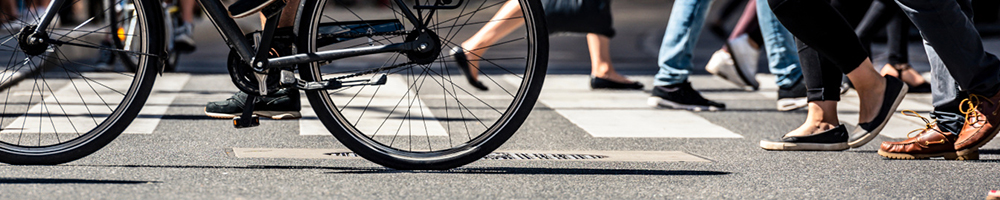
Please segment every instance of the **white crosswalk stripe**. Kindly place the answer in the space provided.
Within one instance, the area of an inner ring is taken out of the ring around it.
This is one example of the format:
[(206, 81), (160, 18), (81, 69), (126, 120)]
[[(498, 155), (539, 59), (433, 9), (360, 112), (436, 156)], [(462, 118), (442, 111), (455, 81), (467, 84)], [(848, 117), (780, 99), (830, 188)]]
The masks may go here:
[[(363, 115), (363, 112), (344, 112), (347, 119), (358, 119), (356, 128), (363, 133), (375, 133), (377, 129), (379, 133), (395, 133), (414, 134), (434, 136), (447, 136), (444, 128), (425, 104), (419, 98), (412, 103), (403, 103), (403, 106), (409, 105), (420, 106), (411, 112), (418, 113), (423, 120), (408, 119), (405, 112), (393, 112), (389, 119), (385, 119), (383, 115)], [(387, 83), (379, 88), (377, 98), (362, 99), (360, 98), (354, 99), (354, 103), (349, 105), (344, 109), (357, 109), (365, 107), (377, 107), (392, 108), (400, 103), (400, 99), (404, 99), (409, 85), (400, 76), (389, 76)], [(300, 135), (329, 135), (329, 132), (318, 119), (316, 113), (308, 103), (308, 99), (302, 98), (302, 112), (303, 119), (299, 119), (300, 129)], [(355, 94), (362, 97), (371, 96), (377, 90), (366, 90), (357, 87), (345, 90), (330, 96), (335, 103), (345, 103), (351, 101)], [(427, 130), (418, 132), (402, 131), (396, 131), (402, 128), (417, 130)], [(408, 124), (404, 126), (394, 126), (403, 123)], [(379, 112), (373, 110), (365, 112)]]
[[(108, 88), (127, 88), (131, 81), (130, 77), (98, 73), (84, 73), (89, 79), (100, 80), (94, 84), (100, 84), (106, 87), (94, 87), (91, 93), (78, 91), (77, 85), (67, 84), (61, 88), (54, 90), (54, 94), (49, 95), (42, 101), (31, 106), (26, 115), (20, 116), (8, 124), (1, 133), (62, 133), (85, 132), (96, 127), (98, 122), (94, 120), (93, 115), (108, 115), (124, 97)], [(157, 80), (143, 109), (139, 115), (123, 133), (140, 134), (151, 134), (159, 123), (161, 118), (189, 78), (190, 74), (165, 74)], [(82, 80), (74, 80), (78, 84), (87, 84)], [(40, 124), (40, 126), (22, 126), (26, 124)], [(64, 115), (67, 117), (50, 117), (53, 115)], [(80, 98), (66, 98), (78, 96)]]
[(634, 91), (591, 90), (587, 83), (588, 77), (579, 75), (547, 76), (539, 102), (552, 109), (589, 133), (592, 137), (644, 137), (667, 138), (742, 138), (742, 136), (723, 127), (716, 125), (701, 117), (688, 111), (659, 109), (652, 109), (646, 103), (646, 99), (650, 96), (646, 93)]
[(130, 134), (151, 134), (162, 119), (163, 115), (177, 96), (178, 92), (181, 91), (190, 78), (190, 74), (179, 74), (172, 73), (164, 74), (158, 78), (148, 99), (142, 110), (139, 114), (140, 117), (136, 118), (123, 133)]
[[(655, 138), (742, 138), (742, 136), (722, 126), (713, 123), (689, 111), (650, 108), (646, 103), (647, 93), (633, 91), (591, 90), (587, 85), (588, 75), (548, 75), (538, 102), (552, 109), (594, 137), (632, 137)], [(757, 78), (761, 83), (761, 89), (755, 93), (730, 92), (703, 94), (710, 99), (728, 101), (754, 99), (776, 99), (777, 87), (774, 83), (775, 77), (769, 74), (758, 74)], [(904, 116), (897, 111), (892, 120), (882, 132), (883, 136), (894, 138), (906, 138), (906, 134), (913, 129), (923, 127), (923, 122), (918, 118)], [(300, 135), (328, 135), (329, 133), (303, 98), (303, 115), (304, 119), (300, 120)], [(855, 126), (857, 119), (857, 95), (852, 91), (842, 97), (839, 116), (842, 122), (850, 126)], [(929, 103), (929, 94), (909, 94), (899, 107), (900, 111), (905, 109), (914, 110), (926, 117), (932, 108)], [(723, 81), (708, 75), (696, 75), (689, 78), (694, 84)], [(633, 78), (649, 84), (651, 76), (634, 76)], [(392, 90), (402, 92), (406, 89), (401, 86)], [(505, 79), (509, 82), (516, 82), (516, 79)]]
[[(591, 90), (587, 85), (588, 75), (548, 75), (538, 102), (553, 110), (594, 137), (688, 138), (744, 138), (740, 134), (713, 123), (690, 111), (649, 108), (645, 101), (649, 94), (635, 91)], [(152, 134), (162, 117), (189, 79), (190, 74), (170, 73), (158, 78), (149, 98), (140, 115), (124, 133), (131, 134)], [(56, 120), (56, 126), (30, 127), (23, 129), (5, 129), (0, 133), (21, 132), (60, 132), (73, 131), (68, 124), (72, 123), (78, 130), (89, 130), (93, 125), (88, 126), (77, 121), (91, 119), (87, 117), (72, 117), (61, 119), (33, 116), (22, 116), (7, 125), (39, 123), (39, 120)], [(756, 77), (761, 83), (760, 91), (754, 93), (738, 92), (720, 92), (702, 93), (709, 99), (724, 101), (775, 99), (777, 87), (774, 83), (774, 75), (760, 74)], [(906, 138), (907, 132), (925, 125), (919, 118), (904, 116), (897, 111), (887, 127), (882, 131), (882, 135), (891, 138)], [(302, 119), (299, 120), (299, 135), (329, 135), (329, 131), (318, 119), (307, 99), (302, 97)], [(853, 91), (843, 96), (839, 107), (839, 116), (842, 122), (853, 127), (857, 120), (857, 95)], [(932, 109), (929, 94), (909, 94), (901, 104), (898, 110), (914, 110), (926, 117)], [(104, 114), (93, 106), (106, 107), (103, 103), (88, 102), (87, 107), (81, 102), (61, 99), (68, 116), (79, 115), (89, 112)], [(444, 136), (444, 128), (425, 105), (418, 109), (423, 111), (431, 123), (412, 123), (414, 127), (427, 130), (435, 136)], [(405, 94), (407, 88), (401, 77), (390, 77), (389, 82), (381, 89), (380, 94)], [(397, 103), (399, 97), (374, 98), (369, 106), (391, 107)], [(689, 78), (695, 85), (723, 81), (708, 75), (696, 75)], [(111, 87), (128, 85), (128, 80), (101, 80)], [(363, 118), (359, 124), (380, 124), (385, 118)], [(29, 113), (44, 113), (45, 109), (40, 103), (29, 108)], [(332, 95), (336, 102), (346, 102), (352, 96), (346, 95)], [(631, 78), (650, 84), (652, 76), (635, 76)], [(386, 124), (399, 124), (405, 117), (387, 119)], [(64, 86), (55, 93), (73, 92), (72, 86)], [(360, 130), (368, 133), (378, 126), (361, 126)], [(394, 132), (398, 126), (384, 126), (382, 131)], [(47, 97), (45, 103), (54, 103), (55, 99)], [(91, 77), (100, 77), (100, 74), (87, 74)], [(115, 102), (119, 99), (105, 99), (109, 102)], [(507, 82), (517, 81), (506, 77)], [(352, 94), (357, 91), (343, 91)]]

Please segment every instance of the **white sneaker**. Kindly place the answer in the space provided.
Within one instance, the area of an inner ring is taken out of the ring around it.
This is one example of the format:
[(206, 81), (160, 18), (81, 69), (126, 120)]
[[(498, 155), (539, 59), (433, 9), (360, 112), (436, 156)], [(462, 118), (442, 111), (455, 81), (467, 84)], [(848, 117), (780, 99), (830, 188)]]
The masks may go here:
[(726, 80), (734, 84), (743, 89), (754, 88), (741, 76), (744, 76), (740, 70), (736, 66), (733, 59), (730, 54), (722, 50), (719, 50), (714, 53), (705, 67), (706, 71)]
[(757, 90), (759, 88), (759, 84), (755, 79), (755, 75), (758, 67), (759, 49), (752, 46), (751, 47), (749, 38), (747, 34), (743, 34), (735, 39), (727, 41), (727, 47), (732, 57), (734, 58), (735, 64), (740, 70), (745, 80), (746, 84), (753, 88), (753, 90)]

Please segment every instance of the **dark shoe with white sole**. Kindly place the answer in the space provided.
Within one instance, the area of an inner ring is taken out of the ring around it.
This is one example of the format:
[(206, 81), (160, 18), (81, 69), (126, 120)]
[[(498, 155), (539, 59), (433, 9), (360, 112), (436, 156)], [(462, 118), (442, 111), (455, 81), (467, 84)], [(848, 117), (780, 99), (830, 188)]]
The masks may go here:
[(778, 92), (778, 99), (776, 105), (778, 111), (790, 111), (805, 107), (808, 105), (807, 93), (807, 89), (805, 85), (801, 79), (796, 82), (789, 88), (779, 88), (777, 94)]
[(849, 145), (853, 148), (862, 146), (874, 139), (885, 126), (906, 94), (908, 89), (905, 83), (897, 78), (890, 76), (884, 76), (886, 79), (885, 91), (883, 97), (883, 102), (879, 109), (878, 113), (872, 121), (864, 123), (859, 123), (857, 128), (852, 132), (849, 141)]
[[(298, 89), (290, 89), (286, 88), (278, 91), (272, 96), (268, 96), (260, 97), (254, 105), (254, 114), (263, 117), (268, 117), (274, 119), (296, 119), (301, 118), (300, 110), (301, 108), (300, 98)], [(245, 92), (239, 91), (231, 97), (223, 101), (209, 102), (205, 108), (205, 114), (214, 118), (222, 118), (226, 119), (233, 118), (242, 114), (246, 99), (248, 96)]]
[(848, 140), (848, 133), (846, 128), (844, 125), (840, 125), (835, 128), (818, 133), (804, 136), (783, 137), (776, 141), (764, 140), (760, 140), (760, 147), (766, 150), (789, 151), (839, 151), (849, 149)]
[(698, 91), (694, 90), (689, 82), (667, 86), (655, 86), (652, 91), (652, 96), (648, 98), (647, 104), (654, 107), (659, 107), (675, 109), (681, 109), (693, 111), (720, 111), (725, 109), (725, 104), (712, 101), (702, 97)]

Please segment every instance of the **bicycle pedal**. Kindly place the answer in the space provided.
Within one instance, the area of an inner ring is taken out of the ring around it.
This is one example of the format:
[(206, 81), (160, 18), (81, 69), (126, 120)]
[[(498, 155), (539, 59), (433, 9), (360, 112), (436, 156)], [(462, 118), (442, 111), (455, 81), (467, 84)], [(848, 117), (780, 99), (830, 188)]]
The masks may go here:
[(248, 119), (244, 120), (242, 117), (238, 116), (233, 118), (234, 127), (237, 128), (244, 128), (255, 127), (260, 125), (259, 117), (257, 115), (253, 115)]

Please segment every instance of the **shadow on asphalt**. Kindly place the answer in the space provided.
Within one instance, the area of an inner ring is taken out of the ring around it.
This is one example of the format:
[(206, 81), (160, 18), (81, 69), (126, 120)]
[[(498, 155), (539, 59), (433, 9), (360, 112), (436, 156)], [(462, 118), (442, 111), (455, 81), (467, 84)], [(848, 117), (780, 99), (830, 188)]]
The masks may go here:
[(667, 175), (671, 176), (688, 175), (695, 175), (699, 176), (710, 175), (728, 175), (732, 172), (689, 170), (656, 170), (634, 169), (600, 169), (578, 168), (528, 168), (506, 167), (498, 167), (496, 168), (461, 168), (439, 171), (423, 171), (401, 170), (384, 169), (378, 170), (362, 170), (334, 172), (327, 173), (353, 173), (357, 174), (372, 173), (432, 173), (455, 174), (499, 174), (522, 175), (536, 175), (540, 174), (553, 175)]
[[(978, 151), (981, 155), (985, 154), (996, 155), (1000, 155), (1000, 149), (982, 149)], [(964, 160), (961, 162), (972, 162), (993, 163), (1000, 163), (1000, 159), (981, 159), (979, 160)], [(877, 153), (877, 150), (851, 150), (847, 152), (872, 154)], [(942, 159), (939, 157), (935, 158), (929, 159), (913, 159), (916, 160), (933, 160), (950, 161), (954, 161), (952, 160), (948, 160)], [(883, 158), (883, 160), (895, 160), (893, 159)]]
[(0, 178), (0, 185), (11, 184), (140, 184), (161, 183), (158, 181), (144, 181), (122, 180), (102, 180), (80, 179), (70, 179), (48, 178)]
[[(306, 166), (256, 165), (240, 166), (217, 166), (195, 165), (78, 165), (76, 166), (130, 168), (165, 168), (196, 169), (304, 169), (335, 170), (333, 171), (324, 173), (333, 174), (376, 174), (399, 173), (424, 173), (433, 174), (437, 173), (448, 174), (501, 174), (524, 175), (544, 174), (561, 175), (658, 175), (681, 176), (729, 175), (732, 172), (716, 171), (688, 170), (658, 170), (636, 169), (602, 169), (580, 168), (530, 168), (508, 167), (464, 168), (459, 168), (448, 170), (398, 170), (386, 168), (374, 167), (340, 167)], [(0, 184), (2, 184), (3, 179), (0, 179)]]

